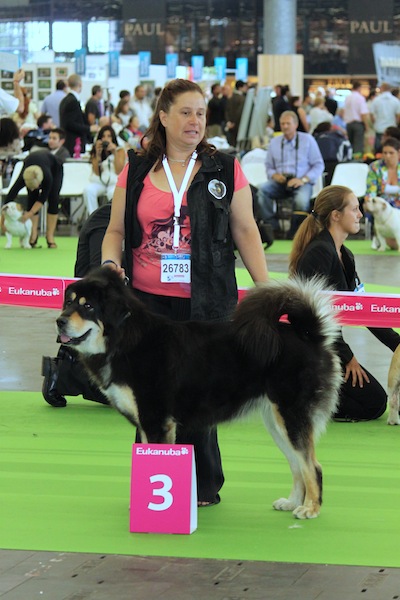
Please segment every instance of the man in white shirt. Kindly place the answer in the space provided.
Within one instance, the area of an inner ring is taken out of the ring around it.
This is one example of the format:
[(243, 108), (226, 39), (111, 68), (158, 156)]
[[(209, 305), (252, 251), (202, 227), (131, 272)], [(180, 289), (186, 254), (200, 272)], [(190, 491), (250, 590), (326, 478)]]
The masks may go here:
[(13, 78), (14, 95), (10, 94), (1, 88), (0, 89), (0, 116), (6, 116), (10, 115), (15, 112), (23, 113), (24, 107), (24, 98), (20, 83), (25, 75), (24, 71), (21, 68), (14, 73)]
[(354, 155), (358, 154), (360, 157), (363, 153), (364, 147), (364, 133), (365, 129), (368, 125), (368, 116), (369, 112), (365, 97), (360, 92), (361, 86), (361, 82), (355, 80), (353, 83), (352, 92), (346, 97), (344, 107), (344, 119), (349, 140), (352, 146)]
[(387, 83), (382, 83), (380, 87), (380, 93), (372, 102), (370, 106), (370, 111), (376, 134), (375, 143), (375, 150), (376, 152), (381, 150), (381, 137), (387, 127), (395, 127), (399, 125), (400, 119), (400, 100), (391, 94), (391, 86)]
[(146, 91), (144, 85), (137, 85), (134, 90), (134, 97), (131, 104), (132, 108), (139, 120), (139, 128), (143, 133), (149, 126), (150, 120), (152, 116), (153, 112), (149, 103), (146, 98)]

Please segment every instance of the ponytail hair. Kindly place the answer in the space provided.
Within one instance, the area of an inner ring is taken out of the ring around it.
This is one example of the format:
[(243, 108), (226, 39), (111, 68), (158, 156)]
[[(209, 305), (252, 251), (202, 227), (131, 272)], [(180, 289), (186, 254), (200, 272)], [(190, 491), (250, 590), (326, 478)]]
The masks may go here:
[(335, 210), (342, 211), (348, 203), (347, 197), (353, 193), (351, 189), (347, 187), (339, 185), (331, 185), (323, 188), (316, 198), (312, 212), (306, 218), (300, 226), (294, 237), (292, 248), (289, 258), (289, 274), (292, 276), (296, 274), (298, 264), (305, 250), (311, 241), (324, 229), (329, 229), (331, 213)]

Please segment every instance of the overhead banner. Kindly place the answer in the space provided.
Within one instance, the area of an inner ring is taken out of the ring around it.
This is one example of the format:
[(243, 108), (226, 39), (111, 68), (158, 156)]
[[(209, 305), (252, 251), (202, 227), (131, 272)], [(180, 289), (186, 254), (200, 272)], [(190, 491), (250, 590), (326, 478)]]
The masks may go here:
[(167, 18), (167, 0), (159, 0), (152, 2), (147, 2), (143, 0), (122, 0), (122, 37), (123, 41), (122, 54), (137, 54), (141, 51), (151, 51), (153, 64), (160, 64), (164, 64), (166, 47), (171, 43), (166, 32)]
[(178, 64), (178, 54), (176, 53), (167, 53), (166, 56), (167, 78), (170, 79), (174, 79), (176, 76), (176, 71)]
[(388, 42), (377, 43), (373, 45), (373, 51), (377, 76), (379, 86), (383, 82), (389, 83), (393, 87), (400, 87), (400, 41), (390, 41)]
[(202, 80), (203, 71), (204, 65), (204, 56), (200, 55), (194, 55), (191, 60), (191, 64), (193, 71), (193, 79), (194, 81), (198, 81)]
[(85, 47), (75, 51), (74, 55), (75, 57), (75, 73), (82, 76), (86, 74), (86, 56), (87, 52)]
[(109, 63), (109, 77), (119, 77), (119, 58), (120, 54), (119, 51), (111, 51), (108, 53)]
[(226, 79), (227, 60), (226, 57), (215, 57), (214, 60), (214, 66), (216, 70), (216, 75), (218, 80), (223, 81)]
[(375, 73), (375, 63), (372, 49), (373, 44), (393, 39), (393, 24), (394, 4), (393, 0), (380, 0), (377, 2), (363, 2), (359, 0), (349, 0), (349, 49), (348, 72), (367, 75)]
[(150, 72), (151, 56), (151, 52), (149, 51), (143, 51), (139, 52), (139, 77), (141, 78), (145, 77), (149, 77)]
[(245, 82), (247, 81), (248, 75), (248, 58), (237, 58), (236, 61), (236, 80), (241, 80)]

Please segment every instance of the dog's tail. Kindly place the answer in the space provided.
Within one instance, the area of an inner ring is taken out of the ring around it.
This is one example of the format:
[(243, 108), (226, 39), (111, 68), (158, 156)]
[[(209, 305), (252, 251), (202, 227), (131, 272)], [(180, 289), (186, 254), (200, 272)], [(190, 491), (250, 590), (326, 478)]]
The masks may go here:
[(339, 327), (332, 309), (329, 294), (321, 293), (329, 289), (325, 280), (320, 277), (306, 279), (298, 277), (283, 281), (276, 281), (272, 280), (249, 291), (239, 304), (234, 314), (233, 321), (236, 332), (243, 348), (254, 356), (268, 356), (271, 364), (280, 353), (281, 345), (281, 338), (278, 334), (278, 324), (281, 317), (285, 317), (299, 337), (318, 343), (330, 349), (339, 334)]

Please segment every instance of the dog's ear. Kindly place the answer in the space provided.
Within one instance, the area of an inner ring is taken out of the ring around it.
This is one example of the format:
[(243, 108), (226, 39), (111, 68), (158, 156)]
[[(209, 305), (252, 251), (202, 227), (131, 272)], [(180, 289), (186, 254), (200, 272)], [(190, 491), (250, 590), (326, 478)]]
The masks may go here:
[(133, 298), (133, 292), (131, 288), (127, 286), (125, 282), (115, 270), (107, 267), (101, 267), (91, 272), (87, 279), (87, 283), (95, 292), (100, 305), (105, 325), (109, 334), (114, 330), (118, 330), (130, 314), (131, 303)]

